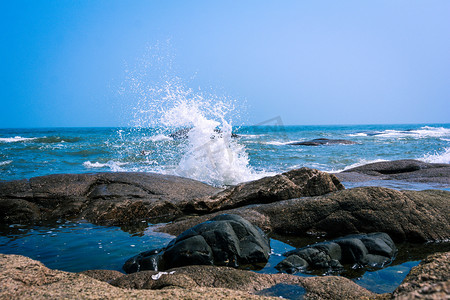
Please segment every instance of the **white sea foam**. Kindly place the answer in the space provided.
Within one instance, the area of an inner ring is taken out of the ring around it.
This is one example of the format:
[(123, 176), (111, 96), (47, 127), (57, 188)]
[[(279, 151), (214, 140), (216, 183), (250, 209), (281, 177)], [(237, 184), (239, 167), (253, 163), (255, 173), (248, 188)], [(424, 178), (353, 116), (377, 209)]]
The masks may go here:
[(19, 136), (15, 136), (15, 137), (4, 138), (0, 138), (0, 142), (7, 143), (18, 142), (29, 141), (37, 139), (38, 138), (32, 137), (34, 138), (27, 138)]
[(93, 163), (89, 161), (87, 161), (83, 163), (83, 166), (90, 169), (101, 168), (109, 168), (111, 171), (116, 172), (125, 171), (125, 169), (121, 167), (125, 165), (128, 163), (113, 161), (109, 161), (106, 163), (95, 162)]
[(431, 153), (426, 154), (421, 158), (419, 158), (420, 160), (431, 163), (443, 163), (450, 164), (450, 147), (446, 147), (448, 148), (444, 148), (444, 151), (440, 153), (436, 152), (429, 154)]
[(0, 166), (2, 166), (10, 164), (14, 161), (11, 160), (7, 160), (9, 161), (4, 161), (0, 162)]
[(148, 137), (144, 137), (143, 140), (146, 141), (156, 142), (167, 141), (173, 140), (174, 139), (170, 137), (163, 134), (159, 134), (152, 136)]
[(231, 137), (232, 133), (231, 121), (226, 119), (227, 114), (233, 110), (228, 103), (206, 99), (201, 95), (188, 93), (179, 88), (169, 91), (168, 99), (172, 99), (171, 107), (165, 111), (160, 119), (162, 124), (168, 127), (185, 128), (192, 128), (188, 133), (188, 143), (181, 150), (183, 154), (179, 163), (174, 172), (177, 175), (191, 178), (215, 185), (229, 185), (256, 179), (264, 175), (255, 174), (249, 165), (249, 161), (245, 148)]
[(305, 140), (294, 140), (285, 142), (276, 141), (272, 141), (264, 142), (264, 144), (279, 146), (283, 146), (288, 145), (295, 143), (303, 142)]
[(420, 127), (422, 128), (411, 130), (396, 130), (390, 129), (378, 132), (368, 133), (364, 132), (349, 134), (349, 136), (355, 136), (353, 137), (364, 136), (371, 136), (389, 138), (404, 138), (408, 137), (413, 138), (446, 137), (450, 137), (450, 128), (438, 127), (426, 126)]

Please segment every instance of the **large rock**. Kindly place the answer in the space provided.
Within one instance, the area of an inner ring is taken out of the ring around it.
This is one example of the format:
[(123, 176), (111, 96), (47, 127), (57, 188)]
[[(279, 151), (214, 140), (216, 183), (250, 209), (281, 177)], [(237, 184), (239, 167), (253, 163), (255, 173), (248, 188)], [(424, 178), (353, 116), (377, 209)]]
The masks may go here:
[(288, 199), (321, 195), (344, 189), (344, 187), (334, 175), (308, 168), (303, 168), (292, 170), (279, 175), (268, 177), (238, 185), (227, 189), (215, 195), (193, 200), (187, 202), (185, 208), (185, 212), (196, 213), (208, 213), (221, 210), (245, 206), (251, 204), (256, 204), (269, 203)]
[(312, 146), (331, 145), (341, 144), (346, 145), (350, 145), (357, 144), (356, 142), (348, 140), (338, 139), (317, 138), (309, 141), (299, 142), (294, 142), (287, 144), (289, 145), (293, 145)]
[(126, 261), (123, 268), (128, 273), (146, 270), (162, 270), (189, 265), (211, 265), (237, 267), (243, 265), (256, 264), (261, 263), (265, 264), (268, 260), (270, 253), (270, 245), (269, 240), (265, 234), (258, 228), (239, 216), (235, 215), (220, 215), (206, 222), (200, 224), (182, 233), (175, 239), (170, 242), (168, 246), (163, 249), (146, 251)]
[[(430, 241), (444, 241), (450, 239), (450, 192), (438, 190), (416, 191), (400, 191), (379, 187), (360, 187), (331, 193), (321, 196), (292, 199), (266, 204), (253, 205), (221, 212), (240, 215), (266, 232), (271, 231), (282, 235), (287, 234), (300, 236), (323, 235), (333, 238), (348, 234), (375, 232), (385, 232), (395, 241), (425, 242)], [(190, 227), (212, 218), (215, 214), (208, 215), (181, 221), (161, 227), (160, 230), (176, 235)]]
[(302, 272), (308, 270), (324, 270), (331, 273), (343, 270), (343, 265), (350, 265), (354, 268), (362, 268), (367, 266), (381, 268), (393, 260), (397, 251), (394, 243), (390, 237), (384, 233), (373, 233), (367, 234), (351, 235), (330, 241), (319, 243), (290, 251), (284, 254), (287, 258), (278, 264), (275, 268), (288, 273)]
[(177, 288), (174, 284), (171, 289), (149, 290), (125, 289), (113, 286), (105, 282), (97, 280), (86, 275), (48, 269), (42, 263), (23, 256), (15, 255), (6, 255), (0, 254), (0, 299), (232, 299), (263, 299), (246, 291), (241, 291), (222, 288), (210, 288), (193, 285), (187, 289), (183, 288)]
[(375, 180), (386, 180), (391, 179), (418, 182), (432, 182), (450, 185), (450, 164), (432, 163), (428, 163), (416, 160), (398, 160), (394, 161), (377, 162), (349, 169), (335, 175), (342, 181), (353, 182)]
[(95, 174), (62, 174), (37, 177), (26, 180), (0, 182), (0, 223), (28, 223), (63, 218), (84, 218), (94, 223), (107, 224), (123, 224), (136, 223), (144, 220), (152, 222), (169, 221), (184, 214), (180, 204), (188, 200), (203, 197), (217, 193), (219, 189), (194, 180), (175, 176), (147, 173), (97, 173)]
[(144, 289), (179, 288), (189, 289), (195, 287), (223, 288), (261, 294), (264, 295), (264, 291), (278, 285), (288, 285), (291, 289), (300, 288), (305, 288), (305, 299), (361, 299), (361, 297), (372, 298), (376, 295), (359, 286), (347, 278), (334, 276), (308, 278), (285, 274), (261, 274), (248, 271), (235, 269), (227, 267), (201, 266), (187, 266), (178, 268), (170, 269), (165, 272), (147, 271), (138, 272), (121, 277), (111, 282), (112, 285), (126, 289)]
[(437, 253), (429, 256), (425, 259), (416, 267), (412, 268), (410, 272), (399, 287), (394, 291), (393, 296), (397, 299), (450, 299), (450, 252), (445, 252), (443, 253)]

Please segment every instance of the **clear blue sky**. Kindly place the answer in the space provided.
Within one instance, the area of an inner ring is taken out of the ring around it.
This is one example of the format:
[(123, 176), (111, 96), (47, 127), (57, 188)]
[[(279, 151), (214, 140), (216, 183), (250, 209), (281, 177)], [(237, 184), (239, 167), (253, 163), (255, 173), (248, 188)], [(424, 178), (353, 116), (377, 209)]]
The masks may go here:
[(450, 123), (450, 0), (417, 1), (413, 0), (347, 1), (146, 1), (12, 0), (0, 2), (1, 40), (0, 127), (103, 126), (127, 125), (130, 117), (123, 113), (123, 104), (129, 101), (127, 93), (118, 93), (128, 66), (132, 66), (145, 55), (148, 47), (170, 39), (167, 55), (173, 58), (173, 71), (192, 87), (214, 87), (220, 93), (247, 101), (248, 125), (278, 116), (287, 124)]

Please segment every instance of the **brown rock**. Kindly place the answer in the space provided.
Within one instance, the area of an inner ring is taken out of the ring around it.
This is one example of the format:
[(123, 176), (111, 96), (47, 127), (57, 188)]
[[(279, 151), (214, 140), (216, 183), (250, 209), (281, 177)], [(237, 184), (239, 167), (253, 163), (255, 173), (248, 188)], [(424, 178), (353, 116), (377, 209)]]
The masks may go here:
[(450, 299), (450, 252), (443, 253), (437, 253), (429, 256), (425, 259), (417, 266), (412, 269), (403, 282), (394, 292), (393, 294), (396, 299)]
[(247, 292), (239, 291), (228, 289), (195, 287), (191, 289), (174, 288), (159, 290), (134, 290), (118, 288), (107, 283), (94, 279), (83, 274), (78, 274), (48, 269), (41, 263), (26, 257), (17, 255), (0, 255), (0, 299), (263, 299), (264, 297), (255, 296)]
[(300, 286), (306, 289), (305, 299), (357, 299), (374, 297), (374, 294), (356, 284), (350, 280), (343, 277), (332, 276), (308, 278), (285, 274), (261, 274), (243, 270), (239, 270), (227, 267), (201, 266), (188, 266), (169, 270), (163, 273), (152, 271), (144, 271), (131, 274), (121, 277), (111, 283), (112, 285), (129, 289), (158, 289), (170, 287), (180, 287), (184, 288), (201, 287), (224, 288), (249, 292), (254, 293), (271, 287), (278, 284), (287, 284)]
[[(313, 235), (325, 235), (329, 237), (337, 237), (354, 233), (384, 232), (390, 235), (394, 241), (408, 241), (413, 242), (440, 241), (450, 239), (450, 192), (437, 190), (417, 191), (400, 191), (379, 187), (361, 187), (347, 190), (343, 190), (321, 196), (300, 198), (281, 201), (268, 204), (259, 204), (220, 212), (240, 215), (265, 231), (270, 231), (280, 234), (292, 234), (300, 236)], [(193, 226), (218, 214), (217, 213), (189, 219), (162, 226), (159, 230), (176, 235)]]
[(100, 281), (106, 282), (110, 282), (124, 275), (125, 274), (118, 271), (112, 270), (87, 270), (85, 271), (79, 272), (79, 273), (90, 277)]
[(227, 189), (215, 195), (198, 199), (194, 199), (186, 203), (185, 211), (193, 213), (208, 213), (226, 209), (236, 208), (251, 204), (261, 204), (301, 197), (322, 195), (339, 190), (344, 189), (344, 187), (334, 175), (308, 168), (301, 168), (278, 175), (257, 180), (241, 184)]

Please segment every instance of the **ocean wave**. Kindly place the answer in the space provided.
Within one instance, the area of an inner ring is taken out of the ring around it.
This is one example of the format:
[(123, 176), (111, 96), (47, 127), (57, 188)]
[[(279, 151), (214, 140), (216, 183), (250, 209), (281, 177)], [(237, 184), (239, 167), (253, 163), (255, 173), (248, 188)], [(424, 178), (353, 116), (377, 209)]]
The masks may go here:
[(374, 136), (378, 137), (391, 138), (400, 138), (409, 137), (413, 138), (446, 137), (450, 137), (450, 128), (438, 127), (424, 126), (418, 129), (400, 130), (389, 129), (382, 131), (373, 131), (369, 132), (369, 131), (353, 133), (347, 136), (357, 137)]
[(106, 163), (94, 162), (94, 163), (90, 161), (87, 161), (83, 163), (83, 166), (86, 168), (92, 169), (99, 168), (108, 168), (112, 171), (115, 172), (126, 171), (126, 169), (121, 167), (128, 164), (124, 162), (110, 161), (109, 161)]
[(279, 146), (291, 145), (290, 144), (303, 142), (305, 140), (291, 140), (293, 141), (282, 142), (278, 141), (274, 141), (264, 142), (263, 144)]
[(450, 164), (450, 147), (446, 147), (448, 148), (444, 148), (444, 152), (441, 153), (435, 152), (431, 154), (426, 154), (421, 158), (418, 159), (421, 160), (425, 162), (434, 163), (443, 163)]
[(12, 160), (7, 160), (9, 161), (4, 161), (0, 162), (0, 166), (4, 166), (9, 164), (13, 162)]
[(148, 137), (144, 137), (143, 140), (146, 141), (156, 142), (165, 141), (170, 141), (174, 139), (170, 137), (162, 134), (158, 134), (158, 135)]
[(6, 143), (21, 142), (34, 140), (38, 139), (37, 137), (29, 138), (27, 138), (19, 136), (15, 136), (15, 137), (4, 138), (0, 138), (0, 142)]

